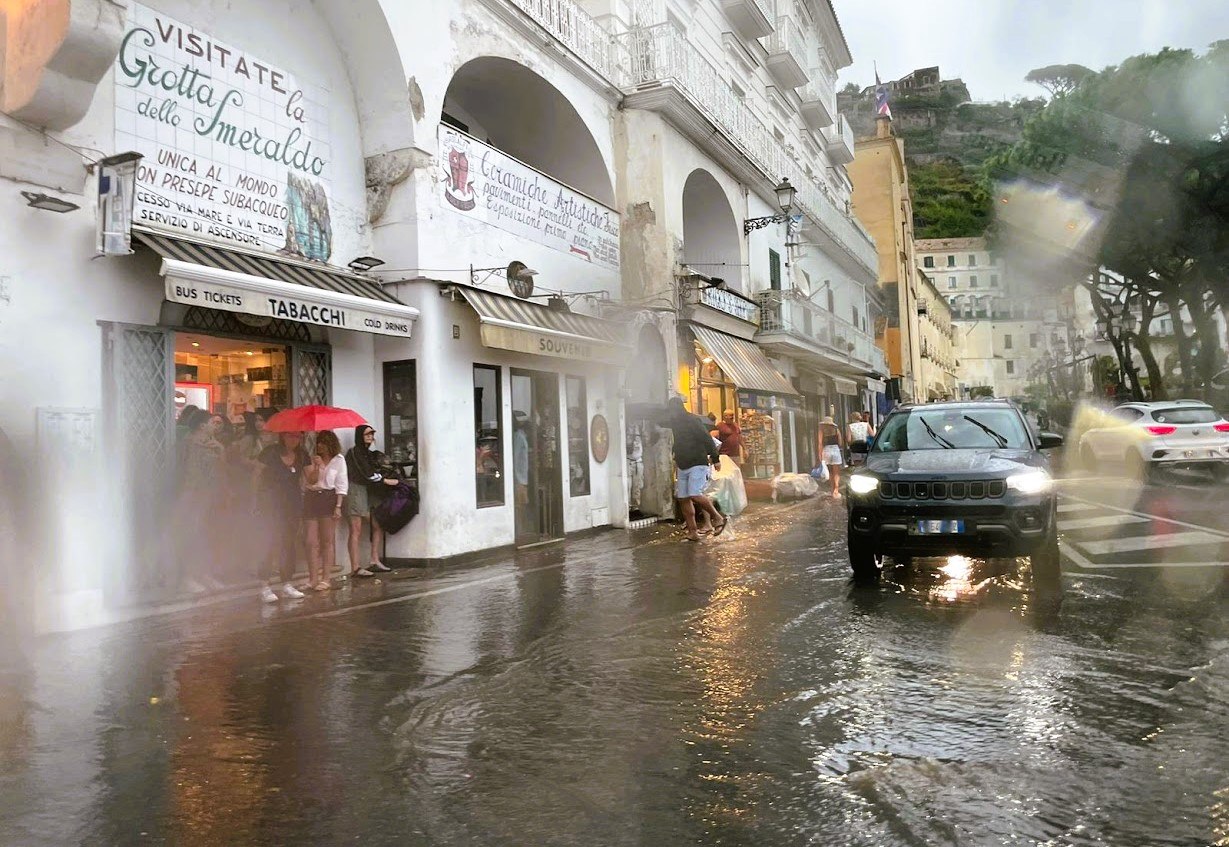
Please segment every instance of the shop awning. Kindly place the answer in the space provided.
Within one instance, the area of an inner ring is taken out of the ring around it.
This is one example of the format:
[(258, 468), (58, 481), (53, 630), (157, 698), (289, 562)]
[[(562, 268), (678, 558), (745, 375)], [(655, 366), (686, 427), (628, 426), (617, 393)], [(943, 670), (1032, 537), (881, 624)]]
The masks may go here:
[(859, 396), (860, 392), (857, 383), (852, 380), (834, 377), (833, 381), (836, 393), (840, 395), (855, 396)]
[(326, 266), (315, 266), (146, 231), (134, 231), (134, 235), (161, 256), (167, 301), (183, 304), (377, 334), (408, 337), (419, 312), (386, 292), (378, 282)]
[(692, 324), (691, 329), (702, 346), (712, 355), (723, 372), (740, 389), (784, 396), (791, 396), (799, 394), (786, 378), (776, 371), (761, 350), (752, 342), (730, 336), (703, 326)]
[(479, 316), (481, 340), (485, 346), (529, 354), (626, 366), (631, 364), (633, 351), (627, 343), (623, 325), (606, 320), (559, 310), (518, 298), (461, 286), (454, 286)]

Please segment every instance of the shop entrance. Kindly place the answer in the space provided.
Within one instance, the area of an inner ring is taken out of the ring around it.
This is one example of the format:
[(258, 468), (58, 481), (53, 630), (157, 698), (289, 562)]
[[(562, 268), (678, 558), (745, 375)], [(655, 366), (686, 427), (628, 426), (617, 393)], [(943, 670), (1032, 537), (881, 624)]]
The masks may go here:
[(525, 546), (563, 538), (562, 469), (560, 459), (560, 404), (558, 375), (550, 373), (511, 369), (513, 471), (514, 475), (516, 545)]

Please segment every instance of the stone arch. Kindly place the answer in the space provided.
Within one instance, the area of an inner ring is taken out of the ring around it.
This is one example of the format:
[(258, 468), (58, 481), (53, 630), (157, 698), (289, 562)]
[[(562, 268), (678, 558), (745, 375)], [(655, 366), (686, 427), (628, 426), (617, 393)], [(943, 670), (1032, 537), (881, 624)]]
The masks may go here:
[(442, 120), (486, 142), (556, 180), (611, 208), (615, 203), (613, 183), (606, 159), (589, 127), (568, 98), (546, 79), (520, 63), (503, 57), (487, 55), (471, 59), (455, 71), (444, 98)]
[(630, 402), (637, 403), (664, 404), (667, 398), (669, 379), (667, 349), (661, 332), (654, 323), (646, 321), (639, 324), (634, 340), (636, 359), (634, 366), (628, 369), (626, 383), (630, 393)]
[(742, 290), (742, 240), (734, 211), (726, 194), (712, 174), (699, 167), (690, 173), (683, 187), (683, 252), (685, 264), (706, 276), (724, 278), (730, 287)]
[(411, 147), (415, 144), (414, 122), (422, 117), (422, 96), (414, 79), (408, 74), (398, 45), (380, 0), (350, 0), (344, 3), (316, 1), (315, 8), (332, 31), (334, 40), (344, 61), (359, 115), (363, 154), (366, 158)]

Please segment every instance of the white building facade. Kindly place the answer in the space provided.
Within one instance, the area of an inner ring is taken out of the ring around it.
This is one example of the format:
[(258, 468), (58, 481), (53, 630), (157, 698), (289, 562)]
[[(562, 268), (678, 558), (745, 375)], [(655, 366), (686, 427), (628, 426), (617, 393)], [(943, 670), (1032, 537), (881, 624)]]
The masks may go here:
[[(42, 69), (5, 68), (7, 118), (0, 118), (0, 247), (10, 259), (0, 276), (0, 425), (17, 453), (72, 476), (72, 488), (29, 481), (30, 545), (48, 563), (31, 610), (44, 630), (88, 624), (127, 604), (175, 598), (213, 584), (240, 585), (257, 571), (234, 510), (194, 516), (187, 534), (176, 510), (176, 414), (188, 402), (235, 419), (262, 408), (321, 403), (355, 409), (378, 430), (377, 441), (419, 491), (421, 514), (386, 544), (392, 562), (437, 561), (496, 546), (533, 544), (671, 509), (660, 449), (651, 446), (645, 410), (678, 390), (702, 411), (733, 405), (759, 430), (762, 473), (810, 467), (811, 425), (829, 409), (872, 405), (885, 368), (875, 343), (874, 246), (848, 213), (851, 134), (835, 111), (835, 71), (851, 60), (828, 2), (592, 2), (492, 0), (225, 3), (221, 0), (74, 0), (64, 32), (42, 32), (48, 22), (10, 17), (52, 46)], [(137, 151), (132, 255), (97, 256), (98, 160)], [(773, 188), (786, 177), (797, 190), (792, 224), (744, 228), (744, 220), (781, 214)], [(219, 541), (235, 572), (193, 570), (183, 545), (217, 551)], [(43, 193), (80, 207), (58, 216), (31, 199)], [(702, 377), (703, 358), (721, 356), (713, 381)]]

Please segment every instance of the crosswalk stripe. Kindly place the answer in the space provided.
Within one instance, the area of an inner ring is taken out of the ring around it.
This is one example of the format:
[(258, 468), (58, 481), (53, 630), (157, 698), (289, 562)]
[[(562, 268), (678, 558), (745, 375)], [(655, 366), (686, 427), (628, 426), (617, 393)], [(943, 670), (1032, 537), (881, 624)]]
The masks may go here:
[(1100, 508), (1090, 504), (1078, 503), (1062, 503), (1057, 506), (1058, 513), (1063, 514), (1077, 512), (1091, 511)]
[(1114, 539), (1101, 541), (1078, 542), (1080, 548), (1089, 555), (1098, 556), (1117, 553), (1135, 552), (1192, 545), (1224, 544), (1225, 538), (1205, 532), (1188, 531), (1159, 535), (1146, 536), (1137, 538)]
[(1148, 518), (1127, 514), (1110, 515), (1091, 518), (1068, 520), (1059, 520), (1058, 525), (1059, 531), (1068, 531), (1110, 526), (1116, 526), (1148, 522)]

